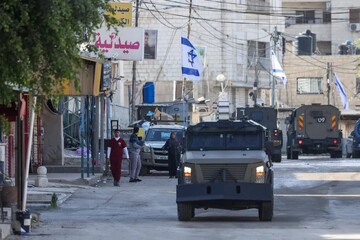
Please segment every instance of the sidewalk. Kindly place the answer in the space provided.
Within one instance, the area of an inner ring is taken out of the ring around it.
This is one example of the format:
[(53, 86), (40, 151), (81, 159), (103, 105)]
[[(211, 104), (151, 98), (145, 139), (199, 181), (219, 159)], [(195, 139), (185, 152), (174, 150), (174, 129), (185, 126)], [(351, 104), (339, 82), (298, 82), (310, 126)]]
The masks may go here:
[[(30, 210), (30, 214), (36, 212), (36, 209), (45, 208), (51, 207), (51, 200), (54, 193), (56, 194), (57, 198), (57, 207), (63, 203), (77, 190), (81, 188), (87, 188), (91, 186), (95, 186), (99, 181), (102, 181), (102, 174), (98, 173), (94, 175), (90, 174), (89, 178), (85, 172), (84, 177), (85, 178), (81, 178), (81, 173), (47, 173), (48, 185), (45, 187), (35, 187), (34, 183), (37, 176), (36, 174), (29, 176), (28, 191), (26, 208)], [(4, 223), (0, 223), (0, 240), (4, 240), (12, 234), (10, 221), (5, 221)]]
[(47, 173), (48, 183), (48, 187), (35, 187), (34, 183), (37, 176), (35, 175), (30, 175), (29, 178), (28, 191), (27, 208), (43, 208), (50, 207), (52, 195), (55, 193), (58, 199), (57, 204), (60, 205), (70, 197), (77, 189), (95, 185), (101, 180), (102, 174), (99, 173), (94, 175), (90, 174), (88, 178), (86, 174), (84, 174), (84, 178), (81, 178), (81, 173)]

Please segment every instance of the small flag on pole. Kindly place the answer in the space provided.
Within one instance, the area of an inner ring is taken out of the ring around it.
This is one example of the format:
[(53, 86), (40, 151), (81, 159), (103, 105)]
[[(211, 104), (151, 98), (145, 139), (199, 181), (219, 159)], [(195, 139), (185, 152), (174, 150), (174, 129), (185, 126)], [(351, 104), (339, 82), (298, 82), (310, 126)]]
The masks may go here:
[(333, 74), (334, 83), (338, 90), (343, 104), (344, 109), (348, 109), (349, 108), (349, 104), (347, 98), (345, 90), (340, 80), (337, 76), (335, 72)]
[(286, 76), (279, 62), (278, 61), (276, 56), (273, 50), (271, 50), (271, 54), (272, 68), (272, 75), (281, 79), (283, 83), (284, 87), (285, 87), (287, 80)]
[(196, 82), (200, 81), (202, 70), (203, 72), (203, 65), (201, 60), (201, 56), (198, 53), (196, 49), (188, 39), (182, 36), (181, 38), (182, 52), (182, 74), (184, 78), (188, 78)]

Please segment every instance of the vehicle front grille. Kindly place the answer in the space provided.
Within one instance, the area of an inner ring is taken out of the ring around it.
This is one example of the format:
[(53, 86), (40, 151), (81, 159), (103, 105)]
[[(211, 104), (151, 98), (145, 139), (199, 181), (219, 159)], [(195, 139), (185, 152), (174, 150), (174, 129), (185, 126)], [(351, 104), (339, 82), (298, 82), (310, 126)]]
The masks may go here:
[(247, 167), (247, 164), (200, 164), (200, 168), (203, 176), (203, 180), (206, 181), (216, 181), (220, 180), (224, 177), (225, 177), (225, 181), (235, 181), (233, 180), (239, 181), (244, 180)]
[(154, 154), (158, 155), (167, 156), (168, 153), (166, 153), (168, 152), (160, 148), (153, 148)]
[(153, 148), (155, 161), (156, 164), (168, 164), (168, 152), (160, 148)]

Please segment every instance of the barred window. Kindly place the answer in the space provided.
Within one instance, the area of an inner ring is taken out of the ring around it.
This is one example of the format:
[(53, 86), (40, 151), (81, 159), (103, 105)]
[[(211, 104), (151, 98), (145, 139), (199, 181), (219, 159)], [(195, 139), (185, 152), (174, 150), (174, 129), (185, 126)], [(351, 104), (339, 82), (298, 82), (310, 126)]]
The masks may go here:
[(316, 77), (309, 77), (307, 78), (297, 78), (297, 94), (323, 94), (322, 83), (322, 78)]

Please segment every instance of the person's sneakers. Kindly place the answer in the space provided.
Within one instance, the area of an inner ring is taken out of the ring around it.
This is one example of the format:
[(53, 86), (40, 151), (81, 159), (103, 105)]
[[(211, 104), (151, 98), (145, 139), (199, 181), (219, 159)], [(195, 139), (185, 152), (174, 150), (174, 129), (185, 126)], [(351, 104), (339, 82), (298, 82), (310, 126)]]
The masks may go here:
[(120, 186), (118, 181), (114, 181), (114, 186)]
[(169, 176), (169, 178), (174, 178), (174, 176)]
[(130, 178), (129, 182), (137, 182), (137, 180), (135, 179)]
[(137, 178), (136, 180), (135, 178), (135, 181), (140, 182), (143, 180)]

